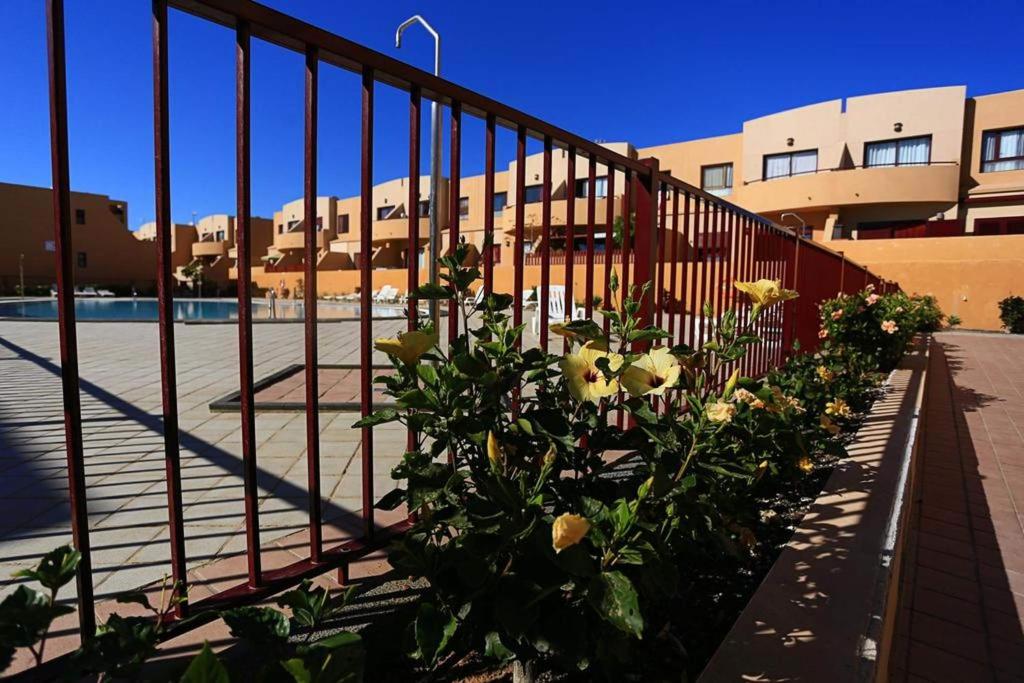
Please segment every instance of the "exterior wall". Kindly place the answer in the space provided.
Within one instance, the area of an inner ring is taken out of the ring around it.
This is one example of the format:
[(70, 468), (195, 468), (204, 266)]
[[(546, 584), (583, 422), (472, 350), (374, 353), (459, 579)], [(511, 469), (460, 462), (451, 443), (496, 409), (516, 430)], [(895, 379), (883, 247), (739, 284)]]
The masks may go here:
[[(173, 224), (173, 229), (171, 235), (171, 268), (172, 272), (185, 265), (192, 260), (192, 246), (198, 239), (196, 227), (190, 224)], [(146, 222), (132, 233), (137, 240), (154, 243), (154, 254), (156, 249), (155, 245), (156, 237), (156, 222)]]
[[(111, 199), (105, 195), (71, 192), (71, 234), (75, 281), (79, 286), (135, 287), (142, 292), (155, 288), (156, 249), (153, 243), (136, 239), (127, 228), (128, 215), (126, 202)], [(4, 183), (0, 183), (0, 237), (4, 246), (0, 251), (0, 291), (14, 293), (19, 281), (19, 261), (23, 267), (26, 286), (48, 286), (55, 282), (56, 265), (52, 242), (54, 238), (52, 194), (51, 189)], [(85, 267), (78, 266), (78, 254), (85, 254)], [(84, 210), (84, 224), (79, 224), (75, 216)]]
[(743, 135), (737, 133), (729, 135), (645, 148), (638, 150), (638, 157), (643, 158), (654, 156), (658, 158), (662, 170), (697, 187), (702, 187), (702, 170), (703, 166), (733, 163), (733, 192), (722, 197), (733, 202), (733, 194), (737, 192), (744, 176)]
[[(864, 149), (867, 142), (932, 135), (931, 162), (936, 163), (960, 163), (964, 130), (965, 86), (954, 86), (893, 92), (848, 98), (846, 104), (844, 139), (854, 164), (858, 166), (864, 165)], [(901, 131), (895, 131), (896, 124), (900, 124)]]
[(847, 256), (865, 266), (881, 277), (897, 281), (905, 291), (935, 294), (944, 312), (961, 316), (964, 328), (995, 330), (1000, 328), (997, 302), (1010, 294), (1024, 295), (1019, 275), (1024, 269), (1024, 235), (1004, 236), (973, 236), (892, 240), (846, 241), (842, 247)]
[[(844, 147), (843, 134), (842, 100), (834, 100), (774, 114), (743, 123), (743, 176), (737, 176), (747, 183), (761, 180), (763, 175), (763, 159), (764, 155), (818, 149), (818, 170), (839, 167)], [(772, 184), (787, 182), (783, 179), (775, 179)]]

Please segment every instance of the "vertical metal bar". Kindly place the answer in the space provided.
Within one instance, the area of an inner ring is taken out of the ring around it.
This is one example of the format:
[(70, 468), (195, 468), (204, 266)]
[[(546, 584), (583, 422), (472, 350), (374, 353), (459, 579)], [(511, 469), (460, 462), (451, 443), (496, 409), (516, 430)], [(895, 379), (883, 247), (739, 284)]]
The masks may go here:
[(587, 190), (587, 242), (585, 298), (585, 312), (588, 319), (593, 319), (594, 281), (595, 259), (595, 239), (594, 235), (596, 218), (596, 173), (597, 161), (595, 155), (589, 154)]
[(421, 108), (422, 100), (420, 86), (413, 85), (410, 89), (409, 152), (409, 180), (408, 209), (407, 285), (408, 297), (407, 319), (409, 332), (418, 328), (418, 302), (413, 295), (419, 285), (419, 227), (420, 217), (419, 212), (421, 185), (420, 181), (421, 145)]
[[(517, 128), (516, 176), (515, 180), (516, 186), (515, 225), (513, 263), (514, 293), (513, 324), (517, 326), (522, 325), (524, 300), (524, 237), (525, 207), (525, 172), (526, 150), (526, 128), (521, 125)], [(522, 339), (521, 334), (516, 343), (517, 348), (522, 348)]]
[[(374, 70), (364, 65), (362, 73), (361, 146), (360, 205), (360, 285), (361, 310), (366, 312), (372, 309), (371, 291), (372, 287), (371, 257), (372, 253), (372, 211), (374, 107)], [(374, 519), (373, 480), (373, 427), (361, 427), (362, 513), (364, 523), (364, 532), (367, 538), (372, 538), (375, 530)], [(360, 315), (360, 377), (361, 415), (364, 419), (373, 412), (372, 377), (372, 315)], [(437, 192), (438, 188), (432, 186), (431, 193)]]
[[(575, 306), (574, 277), (575, 234), (575, 220), (576, 154), (575, 147), (570, 145), (568, 148), (566, 194), (565, 245), (565, 276), (564, 280), (565, 292), (565, 317), (570, 320), (574, 318)], [(569, 340), (566, 336), (563, 343), (563, 352), (567, 353), (569, 349)]]
[[(316, 46), (306, 46), (305, 62), (305, 108), (304, 175), (305, 260), (304, 315), (305, 347), (305, 398), (307, 453), (307, 483), (308, 489), (310, 558), (315, 564), (321, 561), (322, 550), (320, 476), (317, 308), (317, 263), (318, 255), (317, 240), (321, 228), (317, 215), (318, 72), (319, 52)], [(319, 220), (325, 221), (330, 218), (326, 216)]]
[(699, 247), (702, 236), (700, 231), (701, 225), (700, 220), (701, 200), (700, 196), (695, 196), (693, 204), (693, 218), (694, 222), (693, 233), (694, 252), (691, 264), (691, 282), (689, 314), (690, 318), (689, 327), (689, 343), (691, 347), (697, 348), (697, 321), (700, 314), (698, 307), (698, 270), (703, 270), (699, 259), (701, 252)]
[(703, 219), (703, 238), (701, 283), (700, 306), (701, 323), (698, 347), (706, 341), (708, 321), (704, 319), (704, 306), (708, 299), (710, 268), (709, 257), (710, 251), (709, 246), (712, 240), (711, 223), (711, 213), (710, 202), (706, 200), (703, 203), (704, 212)]
[[(171, 576), (176, 594), (183, 599), (187, 596), (187, 580), (182, 507), (179, 432), (177, 399), (172, 272), (172, 229), (170, 203), (170, 181), (167, 8), (167, 0), (154, 0), (152, 4), (153, 20), (155, 205), (157, 237), (157, 287), (160, 346), (165, 474), (166, 479), (171, 563)], [(184, 618), (188, 612), (188, 603), (183, 601), (175, 606), (175, 615)]]
[(547, 352), (548, 346), (549, 304), (550, 290), (550, 242), (552, 162), (552, 141), (550, 136), (545, 136), (543, 154), (542, 216), (541, 237), (541, 276), (540, 293), (538, 305), (539, 327), (539, 346)]
[(711, 284), (711, 290), (707, 293), (714, 308), (714, 318), (719, 324), (721, 319), (721, 263), (721, 241), (722, 236), (721, 225), (722, 212), (717, 202), (712, 205), (712, 222), (711, 226), (712, 232), (712, 245), (709, 251), (711, 258), (709, 280)]
[[(788, 356), (792, 356), (793, 352), (794, 340), (796, 339), (797, 323), (799, 316), (801, 306), (798, 299), (791, 302), (791, 306), (789, 312), (787, 346), (786, 351)], [(799, 293), (800, 287), (799, 283), (800, 269), (800, 254), (803, 239), (796, 233), (793, 243), (793, 261), (789, 288), (795, 290)]]
[[(658, 265), (657, 261), (660, 251), (658, 225), (659, 203), (659, 160), (655, 157), (642, 160), (649, 170), (646, 174), (636, 173), (634, 188), (636, 193), (635, 250), (634, 272), (635, 280), (638, 289), (647, 284), (656, 284)], [(652, 290), (651, 294), (643, 298), (638, 313), (638, 321), (641, 327), (647, 327), (654, 323), (656, 295)], [(650, 347), (650, 342), (634, 343), (634, 350), (645, 351)]]
[(665, 290), (666, 250), (667, 232), (666, 228), (667, 214), (667, 185), (659, 182), (657, 189), (659, 197), (659, 213), (657, 227), (657, 282), (654, 291), (656, 311), (655, 316), (655, 325), (661, 329), (663, 325), (663, 311), (665, 304)]
[(47, 4), (47, 32), (54, 231), (58, 296), (58, 318), (66, 453), (73, 543), (82, 556), (76, 576), (79, 618), (80, 638), (86, 640), (92, 638), (96, 630), (84, 465), (74, 292), (73, 246), (71, 232), (70, 180), (66, 86), (66, 63), (63, 0), (50, 0)]
[[(604, 260), (605, 268), (604, 276), (603, 309), (612, 310), (614, 306), (611, 300), (611, 276), (614, 266), (613, 261), (614, 253), (614, 237), (615, 187), (615, 166), (609, 162), (607, 166), (606, 212), (605, 249)], [(606, 335), (610, 329), (610, 321), (607, 316), (603, 316), (603, 328)], [(596, 186), (591, 190), (596, 192)]]
[(840, 279), (838, 291), (838, 295), (842, 295), (844, 293), (845, 277), (845, 265), (846, 261), (845, 252), (839, 250), (840, 260)]
[(669, 275), (670, 279), (669, 299), (670, 305), (668, 324), (669, 344), (672, 345), (676, 343), (675, 335), (676, 319), (679, 309), (679, 300), (677, 296), (678, 252), (678, 243), (680, 238), (679, 223), (679, 189), (674, 187), (672, 191), (673, 196), (672, 205), (672, 223), (670, 256), (671, 262)]
[[(450, 108), (450, 160), (449, 195), (449, 243), (450, 255), (454, 257), (460, 240), (461, 200), (461, 103), (453, 101)], [(448, 323), (448, 334), (449, 342), (453, 341), (458, 334), (459, 316), (459, 308), (456, 299), (452, 299), (449, 304)]]
[(246, 540), (249, 586), (255, 588), (262, 584), (260, 548), (253, 371), (253, 343), (251, 309), (251, 257), (250, 180), (251, 168), (250, 135), (251, 29), (246, 21), (240, 20), (236, 27), (236, 162), (237, 198), (236, 221), (239, 351), (240, 407), (243, 466), (243, 482), (245, 498)]
[(638, 178), (634, 178), (631, 170), (626, 168), (624, 176), (623, 197), (623, 219), (622, 242), (620, 251), (621, 257), (621, 279), (622, 285), (620, 302), (624, 302), (630, 293), (631, 275), (630, 261), (632, 250), (632, 240), (635, 227), (631, 210), (633, 205), (632, 198), (633, 184), (638, 182)]
[(689, 269), (692, 269), (690, 243), (689, 239), (690, 229), (691, 194), (685, 191), (684, 198), (682, 244), (682, 265), (680, 269), (679, 324), (679, 329), (677, 343), (685, 343), (688, 328), (686, 321)]
[(488, 294), (493, 293), (494, 263), (493, 259), (494, 225), (494, 182), (495, 164), (496, 118), (494, 114), (489, 113), (486, 117), (485, 146), (485, 155), (484, 202), (485, 206), (484, 215), (484, 242), (485, 246), (484, 263), (484, 291)]
[[(407, 204), (408, 226), (407, 266), (407, 330), (412, 331), (418, 328), (418, 301), (413, 295), (419, 285), (419, 229), (421, 133), (421, 91), (419, 86), (414, 85), (410, 88), (409, 155), (409, 191)], [(407, 451), (415, 450), (418, 439), (417, 433), (410, 427), (407, 431)]]

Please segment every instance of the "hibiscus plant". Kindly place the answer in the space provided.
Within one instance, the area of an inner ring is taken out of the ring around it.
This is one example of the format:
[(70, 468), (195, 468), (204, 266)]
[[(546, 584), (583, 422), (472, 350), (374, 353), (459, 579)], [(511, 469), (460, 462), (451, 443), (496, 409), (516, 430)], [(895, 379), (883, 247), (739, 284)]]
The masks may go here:
[[(598, 672), (612, 679), (647, 669), (678, 670), (687, 653), (668, 628), (672, 604), (680, 592), (682, 559), (692, 553), (734, 545), (745, 531), (722, 499), (731, 489), (754, 486), (765, 473), (763, 461), (711, 446), (739, 412), (733, 396), (747, 381), (731, 368), (758, 339), (751, 331), (763, 310), (796, 295), (771, 281), (742, 284), (752, 304), (741, 313), (704, 311), (712, 336), (700, 348), (652, 346), (669, 337), (664, 331), (640, 322), (647, 286), (621, 296), (613, 276), (611, 302), (597, 302), (605, 325), (589, 320), (555, 323), (551, 330), (568, 338), (571, 352), (559, 357), (539, 348), (521, 349), (524, 325), (515, 326), (509, 314), (511, 296), (490, 293), (474, 306), (469, 291), (479, 275), (457, 251), (443, 262), (445, 286), (421, 287), (416, 298), (453, 299), (463, 318), (462, 333), (445, 346), (429, 328), (377, 341), (376, 347), (392, 358), (396, 372), (377, 379), (396, 403), (358, 422), (357, 427), (400, 421), (412, 432), (412, 447), (392, 473), (403, 485), (384, 496), (377, 506), (390, 510), (404, 504), (415, 519), (414, 527), (391, 547), (389, 561), (402, 573), (427, 580), (428, 588), (408, 631), (409, 653), (426, 668), (445, 668), (472, 651), (516, 663), (521, 674), (540, 659), (563, 669)], [(764, 397), (783, 415), (792, 406), (767, 389)], [(659, 658), (643, 658), (646, 648), (658, 648)]]

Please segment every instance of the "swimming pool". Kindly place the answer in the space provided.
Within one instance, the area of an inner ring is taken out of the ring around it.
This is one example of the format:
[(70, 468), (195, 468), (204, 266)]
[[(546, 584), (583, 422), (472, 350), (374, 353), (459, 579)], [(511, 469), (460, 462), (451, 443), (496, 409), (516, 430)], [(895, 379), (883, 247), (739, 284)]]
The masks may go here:
[[(75, 302), (76, 319), (82, 321), (156, 321), (158, 317), (157, 300), (141, 298), (131, 299), (87, 299), (77, 298)], [(174, 318), (181, 321), (212, 321), (237, 320), (238, 313), (237, 301), (230, 299), (182, 299), (174, 301)], [(40, 320), (57, 320), (57, 301), (42, 299), (26, 301), (0, 301), (0, 318), (14, 318)], [(360, 319), (361, 307), (357, 304), (321, 302), (317, 307), (318, 320)], [(303, 318), (304, 307), (301, 302), (279, 300), (276, 304), (276, 319), (299, 320)], [(406, 308), (399, 305), (373, 305), (371, 313), (374, 318), (396, 318), (406, 316)], [(271, 318), (270, 306), (263, 300), (254, 300), (252, 304), (253, 320), (265, 320)]]

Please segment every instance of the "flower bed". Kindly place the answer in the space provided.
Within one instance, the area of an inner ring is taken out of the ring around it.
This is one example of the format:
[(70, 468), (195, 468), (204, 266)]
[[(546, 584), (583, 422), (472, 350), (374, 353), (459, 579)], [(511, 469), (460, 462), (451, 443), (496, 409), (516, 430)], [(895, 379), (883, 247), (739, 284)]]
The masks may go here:
[[(927, 301), (896, 294), (880, 296), (868, 291), (824, 303), (821, 351), (796, 356), (763, 378), (742, 377), (738, 362), (761, 341), (755, 333), (761, 314), (798, 294), (767, 280), (736, 285), (750, 300), (738, 310), (723, 311), (701, 348), (661, 345), (667, 333), (639, 322), (646, 287), (620, 294), (613, 280), (613, 299), (601, 308), (604, 326), (588, 320), (553, 324), (552, 330), (568, 338), (572, 350), (562, 356), (520, 347), (521, 326), (515, 326), (507, 312), (512, 298), (492, 293), (475, 305), (467, 293), (479, 275), (457, 252), (442, 260), (446, 285), (421, 287), (417, 299), (456, 299), (463, 331), (449, 346), (439, 346), (437, 330), (418, 330), (376, 343), (394, 362), (396, 374), (377, 378), (396, 403), (356, 423), (357, 428), (401, 421), (415, 433), (414, 445), (392, 475), (404, 485), (383, 496), (378, 508), (405, 507), (416, 516), (413, 528), (388, 551), (395, 570), (427, 586), (399, 634), (370, 638), (372, 679), (382, 680), (381, 660), (401, 678), (426, 672), (443, 681), (467, 658), (512, 667), (521, 681), (547, 670), (613, 680), (678, 679), (680, 671), (697, 674), (789, 536), (790, 522), (817, 490), (873, 396), (883, 371), (899, 360), (914, 333), (938, 322)], [(254, 642), (265, 658), (245, 662), (270, 677), (350, 666), (351, 681), (359, 679), (363, 661), (351, 652), (358, 639), (332, 637), (323, 645), (288, 642), (288, 633), (323, 625), (330, 601), (307, 587), (281, 603), (315, 615), (298, 622), (268, 608), (241, 608), (224, 613), (234, 635)], [(208, 649), (194, 666), (213, 671), (222, 666)], [(706, 306), (705, 319), (714, 320), (717, 312)], [(144, 660), (145, 646), (132, 654)]]

